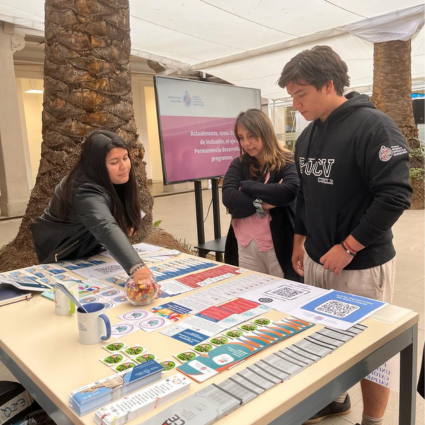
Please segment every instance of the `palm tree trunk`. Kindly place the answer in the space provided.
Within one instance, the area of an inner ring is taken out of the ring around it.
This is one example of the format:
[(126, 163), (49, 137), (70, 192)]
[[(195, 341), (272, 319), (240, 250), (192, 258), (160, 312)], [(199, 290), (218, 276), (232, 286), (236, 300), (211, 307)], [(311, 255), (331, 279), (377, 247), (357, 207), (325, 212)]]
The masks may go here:
[(418, 137), (418, 130), (414, 119), (411, 92), (411, 40), (407, 41), (392, 41), (374, 44), (374, 58), (373, 91), (372, 100), (378, 108), (392, 118), (404, 135), (411, 150), (410, 161), (410, 168), (419, 171), (411, 174), (411, 182), (413, 189), (412, 208), (424, 208), (424, 181), (423, 177), (424, 157)]
[(134, 240), (138, 241), (148, 236), (152, 230), (152, 216), (153, 198), (147, 187), (143, 147), (139, 142), (134, 116), (131, 87), (130, 52), (129, 0), (45, 0), (45, 35), (44, 92), (42, 122), (43, 139), (40, 164), (36, 181), (18, 235), (0, 254), (0, 270), (21, 267), (36, 263), (29, 226), (32, 220), (42, 214), (50, 199), (56, 185), (75, 163), (80, 153), (81, 144), (86, 135), (97, 129), (106, 129), (118, 133), (128, 145), (139, 185), (142, 208), (146, 214), (142, 222), (142, 226)]
[(414, 120), (411, 93), (411, 40), (406, 41), (393, 41), (374, 44), (374, 62), (373, 85), (373, 93), (372, 100), (378, 108), (393, 119), (405, 136), (407, 140), (412, 137), (417, 139), (418, 135), (418, 131)]

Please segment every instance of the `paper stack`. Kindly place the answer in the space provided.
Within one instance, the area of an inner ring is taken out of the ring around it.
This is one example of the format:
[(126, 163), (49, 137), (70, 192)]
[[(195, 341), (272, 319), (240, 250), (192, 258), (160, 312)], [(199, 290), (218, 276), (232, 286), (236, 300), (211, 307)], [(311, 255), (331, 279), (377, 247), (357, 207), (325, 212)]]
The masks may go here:
[(99, 425), (122, 425), (135, 418), (138, 417), (164, 403), (171, 400), (187, 391), (191, 383), (190, 379), (179, 373), (177, 373), (163, 380), (107, 406), (99, 409), (95, 415), (95, 422)]
[(207, 352), (202, 354), (182, 365), (178, 367), (178, 370), (195, 381), (201, 383), (223, 371), (230, 368), (249, 357), (277, 343), (309, 328), (315, 325), (305, 321), (293, 318), (287, 318), (270, 324), (266, 326), (251, 325), (244, 329), (245, 325), (240, 326), (244, 331), (241, 336), (228, 341), (225, 345), (218, 346)]
[(219, 384), (213, 384), (202, 390), (178, 402), (159, 413), (154, 417), (141, 423), (146, 425), (184, 424), (189, 425), (207, 425), (212, 424), (276, 385), (287, 380), (350, 340), (366, 328), (362, 325), (357, 325), (346, 331), (334, 330), (325, 328), (281, 350), (276, 351), (230, 377)]
[(152, 418), (143, 422), (144, 425), (176, 424), (197, 425), (209, 425), (214, 423), (235, 410), (241, 405), (241, 400), (225, 391), (214, 384), (209, 386), (167, 408)]
[(164, 368), (154, 360), (140, 364), (129, 370), (112, 375), (108, 377), (72, 391), (69, 398), (69, 405), (75, 412), (81, 416), (117, 399), (129, 393), (147, 385), (159, 379)]

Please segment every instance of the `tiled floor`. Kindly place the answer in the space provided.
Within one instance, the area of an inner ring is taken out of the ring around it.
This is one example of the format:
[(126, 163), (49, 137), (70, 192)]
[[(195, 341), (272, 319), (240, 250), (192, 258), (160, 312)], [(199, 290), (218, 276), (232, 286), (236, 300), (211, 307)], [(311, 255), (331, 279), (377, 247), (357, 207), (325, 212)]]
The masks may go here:
[[(397, 254), (397, 267), (395, 292), (393, 304), (408, 308), (418, 312), (420, 316), (419, 327), (419, 352), (424, 347), (424, 279), (425, 275), (424, 266), (424, 211), (406, 211), (394, 227), (394, 238)], [(154, 212), (154, 221), (162, 220), (160, 227), (182, 240), (193, 246), (197, 244), (195, 204), (194, 192), (190, 192), (168, 196), (163, 196), (162, 184), (154, 185), (153, 193), (155, 197)], [(321, 424), (326, 425), (346, 425), (361, 422), (362, 398), (358, 384), (350, 390), (352, 410), (349, 414), (343, 417), (324, 420)], [(0, 221), (0, 247), (13, 239), (18, 230), (20, 219)], [(398, 425), (398, 393), (392, 392), (390, 400), (384, 421), (384, 425)], [(209, 215), (205, 222), (205, 237), (207, 241), (214, 238), (212, 211), (211, 209)], [(230, 220), (230, 216), (226, 214), (226, 209), (222, 205), (220, 210), (222, 235), (226, 235)], [(418, 424), (424, 423), (424, 400), (417, 396), (417, 415), (416, 420)], [(211, 191), (203, 190), (203, 202), (204, 216), (206, 216), (211, 199)], [(0, 364), (0, 380), (6, 379), (4, 366)], [(421, 359), (418, 352), (418, 365)], [(190, 186), (185, 187), (190, 191)]]

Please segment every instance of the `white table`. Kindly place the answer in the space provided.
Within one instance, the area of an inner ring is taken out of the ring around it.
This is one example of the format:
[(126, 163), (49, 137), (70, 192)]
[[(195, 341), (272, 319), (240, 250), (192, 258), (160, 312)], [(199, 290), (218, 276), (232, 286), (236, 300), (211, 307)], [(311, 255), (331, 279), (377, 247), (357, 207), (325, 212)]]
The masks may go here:
[[(418, 314), (411, 312), (393, 324), (379, 322), (370, 318), (362, 322), (369, 328), (353, 339), (291, 379), (269, 390), (220, 421), (221, 425), (246, 424), (300, 424), (372, 371), (399, 352), (401, 353), (400, 408), (400, 425), (415, 425), (415, 414), (417, 331)], [(94, 412), (81, 417), (68, 407), (68, 396), (72, 390), (112, 374), (111, 370), (98, 360), (107, 354), (99, 344), (86, 346), (79, 343), (76, 316), (55, 316), (53, 302), (37, 295), (31, 300), (6, 306), (0, 308), (0, 359), (54, 420), (57, 424), (93, 424)], [(188, 349), (188, 345), (155, 332), (150, 334), (140, 330), (122, 338), (129, 345), (140, 344), (163, 359), (170, 358), (174, 354)], [(219, 383), (240, 370), (277, 350), (292, 344), (321, 328), (318, 324), (310, 329), (265, 350), (234, 368), (224, 372), (202, 384), (192, 383), (188, 394), (193, 393), (213, 382)], [(132, 309), (129, 303), (107, 311), (112, 324), (121, 321), (116, 316)], [(129, 423), (139, 424), (171, 404), (167, 404)], [(272, 310), (266, 315), (276, 321), (285, 315)], [(161, 304), (165, 299), (155, 300), (154, 306)]]

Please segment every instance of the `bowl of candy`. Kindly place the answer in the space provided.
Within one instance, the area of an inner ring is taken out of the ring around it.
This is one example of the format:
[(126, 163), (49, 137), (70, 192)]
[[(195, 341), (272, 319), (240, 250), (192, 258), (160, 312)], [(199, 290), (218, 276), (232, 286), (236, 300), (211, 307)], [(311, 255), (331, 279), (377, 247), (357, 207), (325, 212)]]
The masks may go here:
[(147, 305), (154, 301), (158, 293), (158, 285), (154, 276), (152, 275), (147, 278), (142, 280), (135, 281), (131, 275), (126, 282), (126, 295), (128, 300), (134, 305)]

